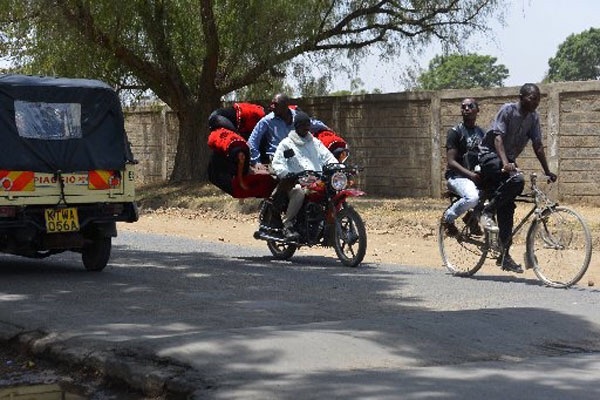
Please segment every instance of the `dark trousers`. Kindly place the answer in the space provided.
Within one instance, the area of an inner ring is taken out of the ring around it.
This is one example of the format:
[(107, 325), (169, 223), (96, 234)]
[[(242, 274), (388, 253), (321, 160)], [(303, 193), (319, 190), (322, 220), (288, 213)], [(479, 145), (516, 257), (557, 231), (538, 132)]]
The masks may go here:
[(208, 180), (213, 184), (225, 192), (231, 195), (233, 191), (232, 183), (232, 179), (235, 174), (230, 161), (224, 156), (216, 152), (212, 152), (207, 169), (208, 175)]
[(515, 198), (523, 191), (525, 183), (523, 176), (520, 174), (512, 176), (502, 171), (503, 164), (500, 158), (494, 153), (490, 153), (481, 158), (480, 162), (482, 182), (485, 190), (489, 195), (490, 200), (483, 211), (492, 214), (496, 213), (498, 225), (500, 242), (507, 252), (511, 244), (511, 236), (514, 222)]

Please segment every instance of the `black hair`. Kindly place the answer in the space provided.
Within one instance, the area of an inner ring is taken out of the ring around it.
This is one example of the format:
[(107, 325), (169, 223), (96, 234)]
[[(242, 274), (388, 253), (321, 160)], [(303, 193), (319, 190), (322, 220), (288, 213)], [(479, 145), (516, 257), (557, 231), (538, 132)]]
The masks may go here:
[(522, 85), (519, 91), (519, 96), (524, 96), (534, 92), (535, 91), (540, 94), (540, 90), (539, 88), (536, 84), (530, 83), (524, 83), (526, 84)]
[(473, 98), (467, 98), (463, 99), (463, 102), (461, 102), (461, 108), (463, 103), (466, 100), (470, 100), (472, 105), (474, 105), (476, 110), (479, 111), (479, 106), (477, 101)]
[(290, 99), (288, 95), (284, 93), (277, 93), (273, 98), (273, 102), (276, 103), (285, 103), (287, 106), (290, 102)]
[(294, 120), (294, 126), (297, 130), (298, 126), (300, 126), (307, 123), (310, 123), (310, 119), (309, 115), (304, 112), (300, 111), (299, 111), (295, 113)]

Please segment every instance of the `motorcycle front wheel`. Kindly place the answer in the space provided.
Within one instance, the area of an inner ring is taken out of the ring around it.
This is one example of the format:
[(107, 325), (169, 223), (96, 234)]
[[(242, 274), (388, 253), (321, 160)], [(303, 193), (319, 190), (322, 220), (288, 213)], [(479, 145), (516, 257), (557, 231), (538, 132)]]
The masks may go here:
[(298, 247), (294, 244), (286, 243), (272, 240), (268, 240), (267, 245), (270, 251), (275, 258), (281, 260), (287, 260), (291, 258), (295, 253)]
[(361, 263), (366, 253), (367, 243), (367, 238), (365, 226), (359, 214), (350, 206), (346, 205), (336, 216), (335, 220), (334, 241), (334, 248), (337, 256), (344, 266), (355, 267)]

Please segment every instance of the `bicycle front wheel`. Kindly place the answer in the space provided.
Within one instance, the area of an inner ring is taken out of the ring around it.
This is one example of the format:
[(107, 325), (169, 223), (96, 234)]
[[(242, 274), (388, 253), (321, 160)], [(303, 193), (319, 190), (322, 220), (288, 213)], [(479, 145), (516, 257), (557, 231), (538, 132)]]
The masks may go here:
[(583, 277), (589, 265), (592, 251), (592, 241), (590, 232), (586, 224), (580, 215), (571, 209), (564, 207), (556, 207), (545, 212), (539, 217), (535, 219), (528, 232), (526, 247), (529, 267), (532, 267), (537, 277), (548, 286), (557, 287), (568, 287), (575, 284)]
[(477, 272), (482, 266), (485, 261), (488, 249), (486, 243), (485, 235), (478, 236), (471, 234), (471, 230), (464, 222), (462, 218), (458, 218), (455, 222), (459, 234), (452, 236), (448, 235), (443, 225), (440, 223), (438, 229), (438, 245), (443, 264), (454, 276), (471, 276)]

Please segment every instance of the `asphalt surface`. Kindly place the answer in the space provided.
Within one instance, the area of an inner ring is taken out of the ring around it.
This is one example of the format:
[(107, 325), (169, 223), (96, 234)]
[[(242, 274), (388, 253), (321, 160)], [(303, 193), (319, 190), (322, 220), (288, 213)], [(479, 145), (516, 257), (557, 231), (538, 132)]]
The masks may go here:
[(289, 261), (273, 261), (265, 246), (264, 250), (157, 235), (121, 233), (115, 241), (110, 265), (103, 273), (86, 273), (76, 253), (36, 260), (0, 255), (0, 339), (16, 338), (36, 352), (46, 354), (62, 362), (91, 367), (151, 394), (202, 399), (478, 399), (533, 398), (556, 399), (596, 399), (600, 397), (600, 291), (594, 288), (551, 289), (528, 277), (511, 275), (489, 267), (485, 274), (470, 279), (450, 277), (444, 270), (395, 265), (369, 264), (353, 269), (344, 267), (333, 257), (315, 256), (303, 249)]

